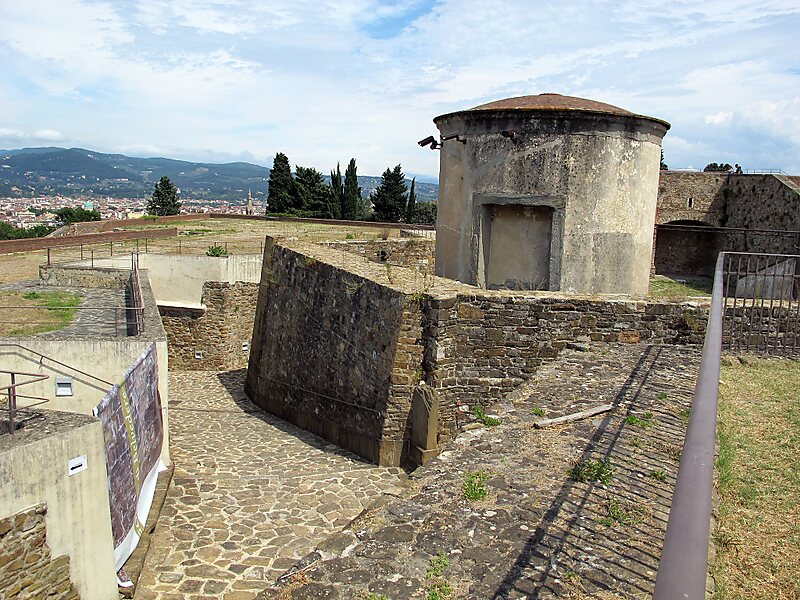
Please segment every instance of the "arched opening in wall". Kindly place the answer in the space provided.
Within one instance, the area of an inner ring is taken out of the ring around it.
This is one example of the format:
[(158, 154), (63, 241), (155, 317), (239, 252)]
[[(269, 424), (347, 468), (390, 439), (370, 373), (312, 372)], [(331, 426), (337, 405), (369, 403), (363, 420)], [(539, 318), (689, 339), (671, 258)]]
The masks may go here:
[(713, 227), (704, 222), (693, 220), (676, 220), (657, 226), (655, 256), (655, 273), (665, 275), (701, 276), (712, 277), (719, 248), (719, 228)]

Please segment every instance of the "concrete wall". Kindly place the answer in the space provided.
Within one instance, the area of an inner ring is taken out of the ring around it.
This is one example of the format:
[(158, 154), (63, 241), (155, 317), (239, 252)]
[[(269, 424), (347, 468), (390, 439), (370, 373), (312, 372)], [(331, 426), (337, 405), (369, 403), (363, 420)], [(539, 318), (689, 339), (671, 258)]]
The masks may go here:
[[(567, 292), (647, 294), (659, 173), (660, 142), (667, 128), (658, 122), (630, 117), (586, 115), (551, 117), (532, 111), (469, 111), (438, 117), (435, 121), (443, 136), (458, 133), (467, 139), (465, 145), (454, 139), (443, 142), (441, 154), (436, 256), (436, 274), (486, 288), (485, 273), (489, 250), (502, 252), (499, 263), (526, 250), (490, 242), (492, 207), (506, 205), (537, 207), (552, 210), (552, 231), (547, 289)], [(499, 135), (502, 130), (515, 130), (514, 140)], [(530, 273), (520, 273), (518, 280), (530, 279)]]
[[(23, 429), (14, 434), (0, 436), (0, 519), (25, 511), (36, 505), (47, 504), (46, 539), (52, 556), (69, 556), (71, 579), (83, 600), (108, 600), (117, 597), (117, 593), (102, 429), (99, 420), (79, 415), (44, 411), (43, 422)], [(85, 455), (87, 469), (68, 476), (68, 460)]]
[[(239, 281), (257, 283), (260, 277), (262, 256), (245, 254), (219, 257), (150, 254), (139, 254), (139, 263), (140, 269), (146, 270), (157, 304), (162, 305), (199, 308), (202, 306), (203, 284), (208, 281), (225, 282), (233, 283)], [(120, 269), (130, 269), (130, 257), (125, 257), (94, 260), (95, 267)], [(87, 261), (75, 263), (75, 265), (86, 265)]]

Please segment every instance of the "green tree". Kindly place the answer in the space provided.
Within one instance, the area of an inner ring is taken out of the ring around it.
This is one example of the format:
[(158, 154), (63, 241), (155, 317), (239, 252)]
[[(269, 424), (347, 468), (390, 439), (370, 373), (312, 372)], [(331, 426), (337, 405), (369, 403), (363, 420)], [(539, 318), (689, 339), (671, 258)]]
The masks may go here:
[(407, 187), (400, 163), (394, 169), (389, 168), (383, 173), (380, 185), (371, 195), (371, 199), (376, 220), (391, 223), (399, 222), (405, 214), (406, 208), (406, 199)]
[(338, 219), (341, 218), (344, 208), (344, 185), (339, 163), (337, 163), (336, 171), (331, 171), (330, 196), (329, 203), (332, 215), (332, 218)]
[(99, 212), (95, 210), (88, 210), (78, 207), (79, 208), (66, 207), (56, 211), (54, 213), (63, 224), (69, 224), (78, 222), (93, 221), (101, 221), (101, 216)]
[(669, 170), (669, 166), (665, 163), (664, 158), (664, 153), (663, 149), (661, 149), (660, 168), (660, 170)]
[(294, 183), (288, 158), (285, 154), (278, 152), (275, 156), (269, 178), (268, 186), (267, 209), (267, 213), (285, 213), (290, 212), (294, 205)]
[(343, 193), (343, 201), (341, 215), (341, 219), (354, 220), (359, 219), (363, 213), (363, 208), (362, 191), (358, 184), (357, 169), (355, 159), (351, 158), (345, 173)]
[(147, 209), (148, 214), (160, 216), (171, 215), (176, 215), (180, 213), (181, 204), (178, 200), (178, 191), (167, 176), (162, 176), (156, 185), (151, 198), (148, 202)]
[(294, 207), (295, 211), (300, 212), (305, 216), (316, 218), (330, 218), (332, 210), (329, 204), (330, 197), (329, 188), (326, 184), (322, 173), (311, 167), (296, 166), (295, 175), (295, 192)]
[(704, 172), (727, 172), (732, 170), (732, 166), (727, 163), (720, 163), (712, 162), (704, 167)]
[(412, 223), (431, 225), (435, 225), (437, 216), (437, 204), (430, 202), (422, 202), (416, 205), (413, 217)]
[(415, 216), (416, 197), (415, 188), (415, 177), (412, 180), (407, 202), (405, 218), (405, 222), (410, 223), (417, 222), (414, 220)]

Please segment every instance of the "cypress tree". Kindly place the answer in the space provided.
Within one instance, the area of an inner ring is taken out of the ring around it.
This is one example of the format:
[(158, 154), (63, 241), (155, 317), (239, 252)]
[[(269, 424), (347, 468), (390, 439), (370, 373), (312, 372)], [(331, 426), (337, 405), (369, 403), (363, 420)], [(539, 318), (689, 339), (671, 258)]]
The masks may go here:
[(148, 201), (147, 208), (148, 214), (161, 216), (168, 215), (176, 215), (180, 213), (181, 204), (178, 200), (178, 191), (167, 176), (162, 176), (156, 185), (152, 196)]
[(406, 223), (414, 223), (415, 221), (416, 194), (415, 193), (415, 178), (412, 179), (410, 190), (408, 197), (405, 220)]
[(341, 218), (345, 207), (344, 204), (344, 186), (339, 163), (337, 163), (336, 171), (331, 171), (330, 193), (329, 202), (329, 212), (331, 213), (331, 217), (337, 219)]
[(274, 159), (272, 169), (270, 173), (268, 186), (267, 209), (267, 213), (283, 213), (290, 212), (293, 205), (294, 187), (294, 183), (288, 158), (285, 154), (278, 152)]
[(371, 196), (374, 211), (376, 220), (393, 223), (398, 222), (405, 216), (407, 200), (406, 196), (407, 188), (400, 163), (394, 169), (388, 168), (382, 175), (381, 183)]
[(317, 218), (330, 218), (329, 204), (330, 192), (322, 174), (314, 168), (296, 166), (295, 176), (295, 183), (294, 210), (310, 217)]
[(358, 184), (357, 169), (355, 159), (351, 158), (345, 173), (343, 196), (343, 201), (341, 213), (341, 218), (349, 220), (356, 220), (362, 216), (363, 204), (361, 194), (361, 189)]

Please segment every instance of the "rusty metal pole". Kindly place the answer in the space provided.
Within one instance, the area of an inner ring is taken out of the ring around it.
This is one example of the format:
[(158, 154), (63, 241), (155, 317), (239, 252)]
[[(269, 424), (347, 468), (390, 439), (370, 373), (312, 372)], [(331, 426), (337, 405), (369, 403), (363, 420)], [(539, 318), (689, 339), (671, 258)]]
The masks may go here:
[(110, 256), (113, 257), (113, 242), (114, 241), (110, 242)]
[(91, 267), (93, 270), (94, 266), (94, 251), (92, 248), (91, 253)]
[(47, 249), (47, 265), (50, 266), (51, 264), (51, 254), (49, 246)]
[(81, 244), (80, 247), (80, 254), (81, 262), (84, 258), (83, 247), (83, 244)]
[(145, 238), (145, 253), (148, 253), (148, 240), (149, 239)]

